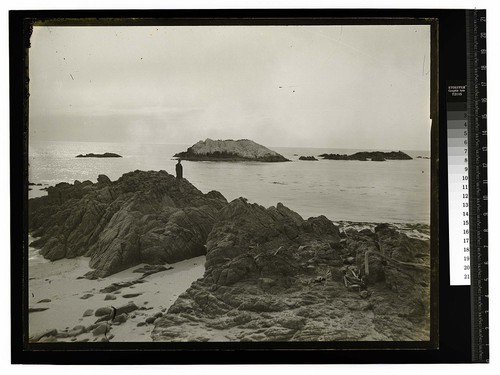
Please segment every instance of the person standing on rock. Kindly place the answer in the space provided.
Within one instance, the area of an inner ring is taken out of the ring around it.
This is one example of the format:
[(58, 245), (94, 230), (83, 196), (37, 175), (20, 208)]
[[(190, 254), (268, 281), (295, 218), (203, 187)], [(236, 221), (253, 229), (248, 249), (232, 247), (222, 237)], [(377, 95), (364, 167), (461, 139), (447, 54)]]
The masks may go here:
[(176, 178), (180, 180), (184, 179), (183, 178), (183, 168), (181, 164), (181, 159), (178, 159), (178, 163), (176, 165)]

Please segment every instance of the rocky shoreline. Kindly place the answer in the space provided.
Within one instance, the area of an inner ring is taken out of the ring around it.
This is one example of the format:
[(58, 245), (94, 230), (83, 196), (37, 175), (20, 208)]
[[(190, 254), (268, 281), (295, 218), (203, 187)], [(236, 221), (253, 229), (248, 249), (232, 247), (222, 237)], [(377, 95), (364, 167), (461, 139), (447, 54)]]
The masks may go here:
[[(373, 230), (366, 228), (359, 231), (349, 226), (342, 231), (324, 217), (303, 220), (291, 211), (280, 205), (266, 209), (240, 200), (231, 202), (222, 212), (208, 239), (206, 270), (203, 278), (197, 281), (182, 295), (156, 324), (152, 334), (154, 341), (424, 341), (429, 339), (429, 319), (430, 265), (428, 240), (409, 237), (388, 224), (376, 225)], [(358, 273), (369, 267), (364, 286), (345, 281), (345, 276), (352, 272)], [(399, 262), (387, 262), (383, 255)]]
[(228, 203), (220, 193), (214, 191), (204, 194), (186, 180), (178, 180), (164, 171), (152, 172), (135, 171), (125, 174), (119, 180), (112, 182), (107, 176), (99, 175), (97, 183), (75, 181), (74, 184), (60, 183), (53, 187), (49, 187), (45, 196), (29, 200), (28, 219), (29, 230), (33, 237), (39, 237), (30, 245), (40, 250), (41, 255), (50, 260), (86, 256), (90, 257), (90, 265), (94, 270), (85, 275), (89, 278), (104, 277), (142, 263), (158, 264), (171, 263), (206, 254), (205, 245), (206, 239), (220, 209)]
[[(36, 239), (32, 244), (46, 259), (67, 261), (82, 256), (90, 257), (89, 265), (94, 270), (87, 270), (81, 282), (104, 282), (117, 273), (140, 265), (145, 274), (152, 270), (162, 270), (145, 276), (143, 280), (172, 271), (154, 267), (206, 255), (204, 274), (173, 301), (170, 307), (150, 321), (152, 339), (156, 341), (424, 341), (430, 338), (430, 249), (429, 226), (422, 224), (409, 225), (333, 222), (322, 216), (305, 219), (280, 203), (273, 207), (266, 208), (241, 198), (228, 202), (219, 192), (202, 193), (186, 180), (177, 180), (165, 171), (153, 172), (136, 171), (125, 174), (115, 182), (101, 174), (96, 184), (89, 181), (59, 184), (48, 189), (48, 195), (29, 200), (29, 231)], [(136, 283), (115, 284), (111, 289), (99, 288), (105, 297), (122, 289), (140, 287), (142, 277), (135, 277)], [(101, 323), (113, 326), (117, 315), (112, 312)], [(57, 334), (51, 331), (44, 340), (57, 340)], [(128, 320), (134, 313), (130, 311), (120, 318)], [(31, 314), (47, 314), (43, 311)]]

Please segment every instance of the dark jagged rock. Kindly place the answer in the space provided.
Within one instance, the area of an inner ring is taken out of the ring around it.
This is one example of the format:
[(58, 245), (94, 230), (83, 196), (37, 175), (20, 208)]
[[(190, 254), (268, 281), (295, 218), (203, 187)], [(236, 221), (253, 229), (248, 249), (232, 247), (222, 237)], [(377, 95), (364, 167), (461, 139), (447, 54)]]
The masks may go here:
[(88, 154), (80, 154), (75, 157), (79, 158), (120, 158), (123, 156), (119, 155), (120, 154), (105, 152), (107, 153), (99, 154), (90, 153)]
[(218, 192), (202, 193), (185, 179), (179, 181), (173, 176), (164, 171), (154, 172), (135, 171), (125, 174), (116, 181), (110, 181), (105, 175), (100, 175), (97, 183), (86, 181), (74, 184), (60, 183), (53, 187), (49, 187), (47, 196), (29, 199), (29, 230), (34, 237), (40, 237), (30, 245), (41, 249), (40, 253), (47, 259), (54, 260), (85, 255), (91, 257), (90, 266), (95, 269), (85, 276), (89, 278), (104, 277), (141, 263), (156, 264), (174, 263), (181, 260), (205, 254), (205, 243), (220, 210), (228, 204), (225, 198)]
[[(323, 216), (303, 220), (299, 215), (280, 204), (276, 207), (265, 208), (256, 204), (250, 204), (241, 198), (233, 201), (219, 213), (219, 218), (208, 237), (205, 275), (180, 296), (164, 315), (156, 320), (152, 336), (154, 341), (347, 341), (371, 340), (376, 341), (409, 340), (429, 340), (429, 287), (422, 285), (429, 282), (429, 258), (416, 258), (417, 254), (429, 254), (429, 242), (408, 237), (389, 225), (380, 225), (372, 231), (343, 230), (349, 235), (341, 240), (338, 227)], [(344, 274), (348, 268), (358, 270), (362, 280), (367, 250), (370, 280), (367, 289), (345, 287)], [(398, 262), (421, 263), (411, 267)], [(349, 266), (343, 265), (346, 258), (352, 258)], [(381, 258), (381, 253), (392, 260)]]
[[(111, 184), (111, 180), (105, 175), (99, 175), (97, 179), (97, 182), (100, 184)], [(78, 181), (75, 181), (74, 185), (80, 185), (76, 182)]]
[(207, 139), (204, 141), (200, 141), (187, 149), (187, 151), (175, 154), (174, 156), (185, 160), (198, 161), (247, 161), (270, 162), (283, 162), (290, 161), (278, 153), (267, 148), (250, 140), (245, 139), (237, 140), (215, 140)]
[(382, 152), (378, 151), (371, 152), (358, 152), (351, 155), (343, 154), (322, 154), (318, 156), (322, 157), (328, 160), (352, 160), (365, 161), (370, 160), (374, 161), (397, 160), (412, 160), (412, 157), (401, 151)]
[(300, 155), (299, 160), (304, 161), (318, 161), (318, 159), (317, 159), (313, 156), (301, 156)]

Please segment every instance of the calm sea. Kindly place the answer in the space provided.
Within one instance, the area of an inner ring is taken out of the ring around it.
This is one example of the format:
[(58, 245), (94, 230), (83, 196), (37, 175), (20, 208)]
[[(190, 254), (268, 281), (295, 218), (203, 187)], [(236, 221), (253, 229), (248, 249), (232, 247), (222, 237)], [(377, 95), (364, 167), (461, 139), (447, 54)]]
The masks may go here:
[[(269, 147), (294, 161), (286, 163), (226, 162), (195, 162), (183, 161), (184, 177), (204, 193), (213, 190), (219, 191), (230, 201), (241, 196), (267, 207), (281, 202), (306, 218), (313, 216), (324, 215), (334, 221), (430, 223), (430, 163), (428, 159), (417, 159), (406, 161), (369, 162), (320, 160), (316, 162), (298, 160), (299, 156), (316, 156), (323, 153), (343, 153), (349, 154), (363, 150), (345, 149), (289, 148)], [(71, 142), (31, 142), (29, 148), (29, 182), (51, 185), (61, 182), (69, 182), (89, 180), (96, 182), (98, 174), (104, 174), (116, 181), (124, 173), (135, 170), (165, 170), (174, 175), (176, 161), (172, 157), (175, 153), (186, 150), (190, 145), (108, 143)], [(120, 154), (124, 158), (75, 158), (79, 153), (95, 153), (112, 152)], [(430, 156), (428, 151), (403, 151), (412, 156)], [(35, 188), (30, 193), (31, 197), (44, 194)]]

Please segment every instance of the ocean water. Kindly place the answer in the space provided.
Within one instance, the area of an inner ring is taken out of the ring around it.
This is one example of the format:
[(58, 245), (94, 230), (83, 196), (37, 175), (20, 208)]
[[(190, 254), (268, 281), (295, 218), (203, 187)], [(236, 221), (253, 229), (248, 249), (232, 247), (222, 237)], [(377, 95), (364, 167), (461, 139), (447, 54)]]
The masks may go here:
[[(430, 223), (430, 161), (426, 159), (417, 159), (418, 155), (429, 156), (429, 151), (404, 151), (416, 159), (406, 161), (369, 162), (324, 160), (314, 161), (298, 161), (299, 156), (316, 156), (323, 153), (333, 153), (350, 154), (361, 150), (350, 149), (284, 148), (267, 146), (293, 161), (285, 163), (229, 162), (197, 162), (183, 161), (184, 177), (204, 193), (213, 190), (219, 191), (230, 201), (239, 197), (246, 197), (250, 202), (260, 204), (266, 207), (282, 203), (305, 218), (323, 215), (334, 221), (383, 222), (398, 223)], [(95, 182), (99, 174), (105, 174), (112, 180), (118, 179), (122, 174), (135, 170), (164, 170), (175, 175), (175, 153), (186, 150), (190, 145), (111, 143), (70, 142), (31, 142), (29, 146), (29, 182), (53, 185), (59, 182), (69, 182), (89, 180)], [(95, 153), (112, 152), (120, 154), (124, 158), (75, 158), (79, 153)], [(30, 192), (30, 198), (44, 193), (41, 190), (35, 189)]]

